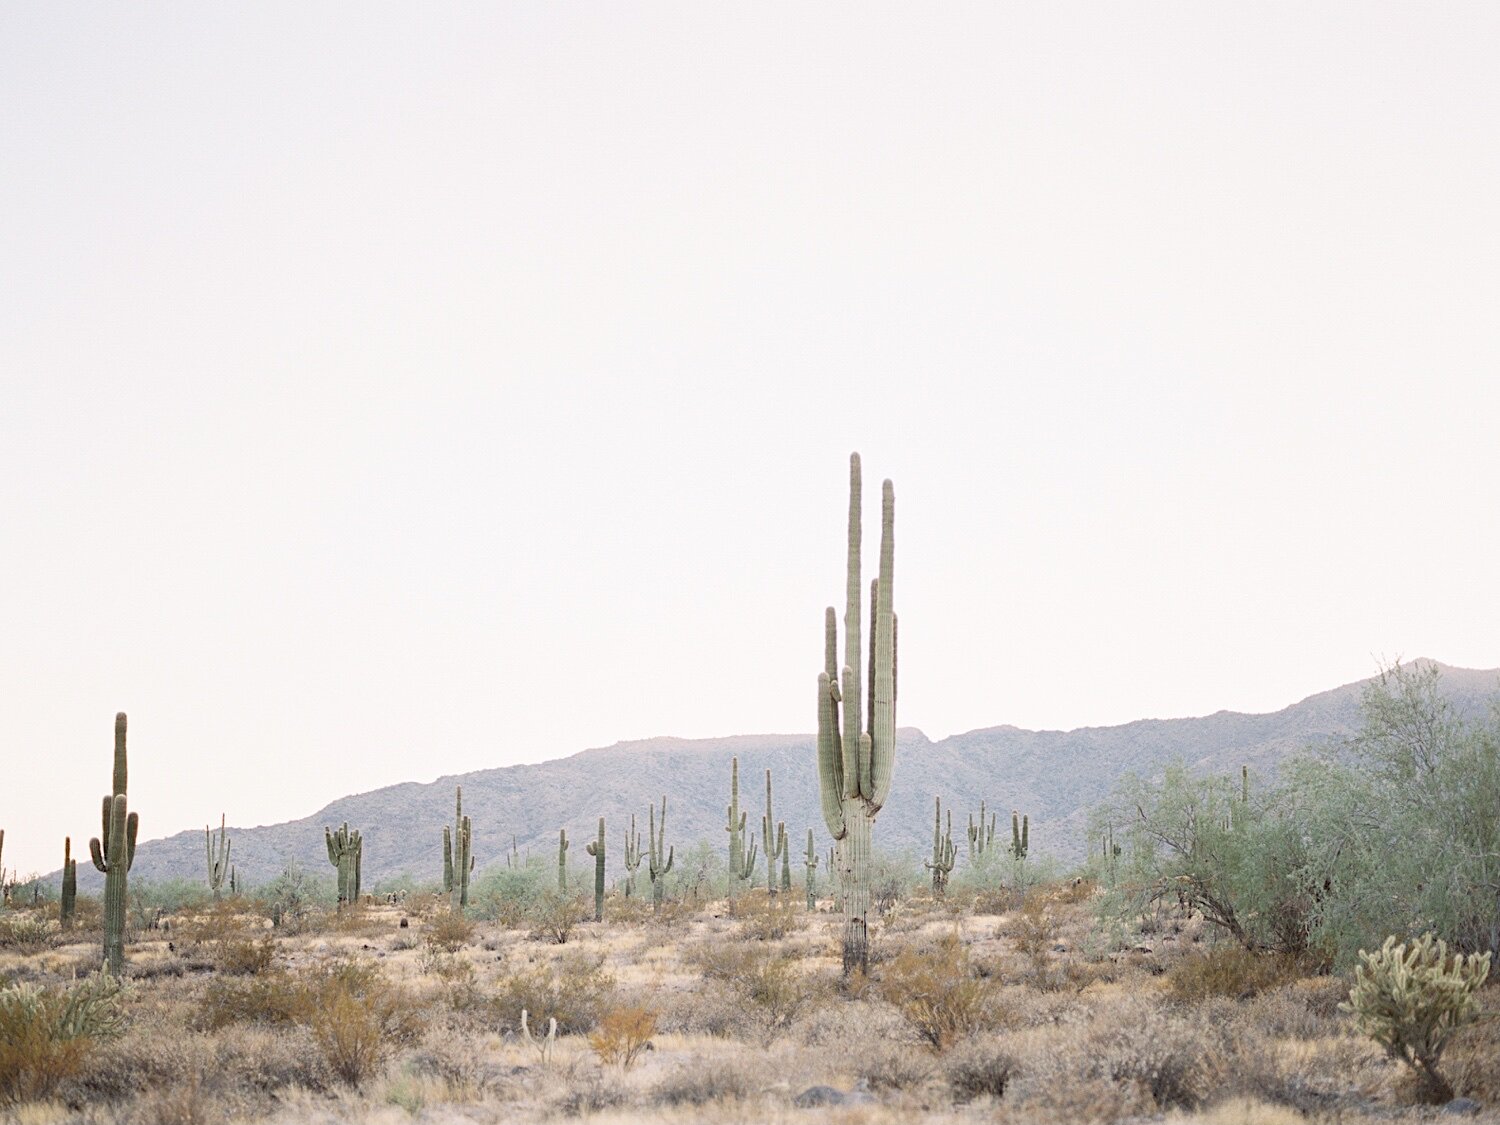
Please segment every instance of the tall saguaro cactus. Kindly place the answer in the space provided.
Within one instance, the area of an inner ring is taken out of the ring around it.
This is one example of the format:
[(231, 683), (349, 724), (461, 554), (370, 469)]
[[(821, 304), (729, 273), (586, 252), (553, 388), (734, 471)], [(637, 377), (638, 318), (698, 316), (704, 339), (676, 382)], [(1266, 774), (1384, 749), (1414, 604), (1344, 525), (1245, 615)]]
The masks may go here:
[(445, 825), (443, 831), (444, 891), (449, 895), (451, 912), (460, 915), (467, 906), (470, 878), (475, 862), (472, 852), (472, 829), (471, 818), (462, 812), (462, 791), (460, 785), (456, 788), (455, 811), (455, 822), (451, 829)]
[(861, 671), (866, 667), (861, 642), (861, 464), (857, 452), (850, 458), (850, 498), (848, 518), (844, 662), (840, 670), (837, 660), (837, 628), (834, 608), (825, 612), (825, 666), (818, 679), (818, 758), (822, 809), (831, 834), (840, 845), (839, 858), (844, 909), (843, 968), (845, 974), (868, 968), (868, 924), (871, 834), (874, 821), (889, 793), (893, 774), (895, 741), (897, 622), (893, 607), (894, 526), (894, 491), (889, 479), (883, 483), (879, 573), (870, 589), (871, 641), (868, 668), (868, 700), (861, 706)]
[(942, 832), (941, 798), (937, 796), (935, 803), (933, 850), (931, 859), (925, 862), (925, 866), (932, 872), (932, 885), (934, 897), (941, 898), (945, 896), (947, 884), (955, 863), (956, 849), (952, 839), (952, 819), (951, 808), (948, 814), (948, 827), (946, 837)]
[(746, 831), (747, 813), (741, 811), (739, 805), (739, 778), (738, 759), (734, 757), (731, 764), (731, 799), (727, 809), (727, 821), (726, 830), (729, 835), (729, 870), (728, 895), (730, 902), (734, 900), (740, 888), (740, 884), (751, 879), (754, 873), (756, 844), (753, 831), (748, 836), (748, 850), (746, 846)]
[(127, 808), (127, 761), (126, 748), (127, 716), (122, 712), (117, 714), (115, 724), (112, 794), (104, 797), (102, 808), (102, 836), (90, 840), (91, 859), (97, 869), (105, 874), (103, 913), (104, 935), (103, 949), (107, 970), (115, 976), (123, 971), (127, 873), (133, 861), (138, 831), (138, 815)]
[(1012, 820), (1012, 843), (1010, 849), (1011, 854), (1015, 860), (1024, 860), (1029, 852), (1029, 813), (1023, 816), (1013, 809)]
[(970, 812), (967, 832), (968, 844), (968, 857), (971, 864), (988, 852), (993, 847), (996, 828), (996, 814), (988, 814), (988, 824), (986, 824), (987, 810), (985, 801), (981, 800), (977, 827), (974, 814)]
[(59, 917), (61, 929), (68, 930), (72, 928), (75, 914), (77, 879), (77, 860), (71, 856), (71, 837), (65, 837), (65, 856), (62, 874)]
[(566, 829), (562, 828), (559, 835), (558, 856), (558, 890), (565, 893), (567, 889), (567, 877), (566, 854), (570, 846), (566, 833)]
[(221, 812), (221, 827), (216, 848), (210, 828), (205, 825), (205, 836), (207, 871), (208, 882), (212, 892), (214, 901), (221, 901), (221, 888), (230, 870), (229, 858), (232, 844), (225, 827), (225, 816)]
[(625, 894), (627, 898), (634, 896), (636, 886), (636, 874), (642, 859), (639, 834), (634, 813), (632, 814), (629, 829), (625, 832), (624, 845), (624, 864), (626, 871)]
[(669, 850), (665, 847), (666, 798), (664, 794), (661, 801), (661, 817), (659, 829), (655, 817), (655, 807), (650, 805), (650, 818), (648, 824), (648, 875), (652, 884), (653, 910), (658, 912), (664, 897), (665, 877), (672, 869), (676, 847)]
[(338, 831), (334, 832), (325, 827), (325, 839), (330, 863), (337, 868), (339, 906), (358, 902), (360, 890), (360, 867), (362, 856), (362, 837), (359, 830), (351, 830), (345, 821)]
[(805, 886), (807, 901), (807, 911), (812, 912), (816, 911), (816, 890), (815, 875), (819, 860), (815, 844), (813, 830), (808, 828), (807, 847), (804, 863), (806, 869)]
[(595, 902), (594, 921), (602, 922), (605, 887), (605, 868), (606, 864), (605, 847), (605, 818), (599, 817), (597, 840), (586, 845), (586, 853), (595, 858), (595, 871), (594, 890)]
[(784, 823), (773, 820), (772, 785), (772, 770), (766, 769), (766, 800), (765, 813), (762, 819), (762, 837), (767, 867), (767, 885), (768, 895), (774, 896), (777, 892), (776, 876), (778, 860), (785, 862), (787, 850), (787, 842)]

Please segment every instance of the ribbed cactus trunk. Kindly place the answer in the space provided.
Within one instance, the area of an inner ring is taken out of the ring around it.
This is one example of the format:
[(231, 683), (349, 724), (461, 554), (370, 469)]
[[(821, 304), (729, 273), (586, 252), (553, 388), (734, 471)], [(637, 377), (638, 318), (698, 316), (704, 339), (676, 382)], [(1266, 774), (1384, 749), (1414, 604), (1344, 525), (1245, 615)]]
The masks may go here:
[(748, 815), (739, 808), (739, 778), (738, 759), (734, 757), (731, 764), (731, 798), (727, 810), (726, 831), (729, 835), (728, 856), (729, 861), (728, 898), (732, 903), (746, 877), (745, 848), (745, 829)]
[(595, 900), (594, 917), (595, 922), (602, 922), (605, 887), (605, 868), (606, 864), (605, 847), (605, 818), (599, 817), (597, 841), (586, 845), (586, 852), (595, 859), (594, 896)]
[(942, 834), (942, 819), (941, 800), (939, 796), (935, 801), (933, 848), (932, 857), (925, 864), (932, 873), (932, 885), (934, 898), (945, 897), (946, 887), (955, 862), (955, 847), (952, 841), (952, 822), (951, 809), (948, 814), (948, 829), (946, 837)]
[(62, 874), (59, 917), (61, 930), (70, 930), (73, 925), (76, 907), (76, 883), (77, 861), (71, 855), (71, 837), (65, 837), (65, 858)]
[(208, 882), (215, 902), (221, 901), (221, 890), (230, 869), (229, 859), (232, 842), (227, 836), (225, 816), (221, 812), (221, 825), (216, 848), (213, 836), (209, 827), (205, 825), (205, 839)]
[(338, 899), (340, 907), (357, 902), (360, 888), (360, 866), (362, 854), (362, 837), (359, 830), (351, 830), (345, 821), (336, 833), (325, 827), (325, 839), (329, 862), (337, 868)]
[(559, 893), (567, 893), (567, 877), (566, 854), (570, 847), (565, 828), (560, 830), (558, 852), (558, 872), (557, 885)]
[[(768, 896), (774, 896), (778, 889), (777, 879), (778, 859), (785, 868), (788, 848), (784, 822), (774, 821), (773, 804), (772, 771), (766, 769), (766, 804), (762, 822), (762, 840), (764, 844), (767, 867), (766, 872)], [(786, 882), (789, 887), (789, 873)]]
[(648, 875), (652, 884), (653, 911), (658, 913), (664, 899), (665, 877), (672, 869), (676, 848), (667, 849), (664, 842), (667, 802), (664, 794), (661, 800), (661, 817), (659, 828), (655, 818), (655, 808), (651, 805), (648, 826)]
[(624, 864), (626, 871), (625, 895), (628, 899), (635, 894), (637, 873), (642, 859), (639, 834), (634, 814), (632, 814), (629, 827), (624, 836)]
[(816, 892), (815, 875), (819, 860), (816, 849), (813, 830), (809, 827), (807, 837), (807, 848), (804, 863), (806, 869), (805, 884), (807, 910), (813, 913), (816, 909)]
[(462, 787), (456, 787), (455, 812), (455, 822), (452, 828), (443, 826), (444, 889), (450, 898), (450, 912), (461, 915), (467, 906), (470, 878), (475, 862), (472, 852), (472, 820), (462, 812)]
[[(831, 834), (840, 845), (839, 862), (845, 913), (843, 967), (845, 974), (868, 970), (868, 916), (872, 825), (889, 794), (894, 762), (895, 736), (897, 621), (893, 610), (894, 496), (890, 480), (883, 483), (879, 576), (870, 587), (871, 643), (867, 680), (862, 684), (861, 671), (866, 668), (861, 641), (862, 586), (860, 570), (861, 530), (861, 468), (858, 453), (851, 455), (845, 618), (845, 658), (841, 670), (837, 665), (837, 628), (834, 608), (825, 611), (825, 666), (818, 679), (818, 758), (822, 809)], [(868, 696), (862, 709), (861, 689), (868, 684)]]
[(138, 832), (138, 815), (127, 809), (126, 713), (116, 715), (112, 795), (104, 797), (102, 808), (102, 835), (90, 841), (91, 858), (96, 868), (105, 874), (103, 909), (104, 940), (103, 949), (106, 968), (113, 976), (123, 972), (127, 889), (127, 873), (132, 863)]

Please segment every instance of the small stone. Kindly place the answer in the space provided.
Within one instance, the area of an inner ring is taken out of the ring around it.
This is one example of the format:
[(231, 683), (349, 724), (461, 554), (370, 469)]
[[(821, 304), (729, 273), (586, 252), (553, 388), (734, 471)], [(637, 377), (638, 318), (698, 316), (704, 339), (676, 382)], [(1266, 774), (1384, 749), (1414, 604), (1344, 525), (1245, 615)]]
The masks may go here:
[(1067, 953), (1067, 947), (1063, 944), (1059, 943), (1052, 947), (1052, 952), (1059, 953)]
[(828, 1106), (835, 1106), (845, 1104), (845, 1095), (835, 1088), (824, 1085), (812, 1086), (795, 1097), (792, 1103), (799, 1108), (810, 1108)]
[(1465, 1097), (1458, 1097), (1443, 1105), (1441, 1112), (1446, 1115), (1461, 1116), (1469, 1116), (1477, 1114), (1482, 1108), (1481, 1103), (1473, 1099)]

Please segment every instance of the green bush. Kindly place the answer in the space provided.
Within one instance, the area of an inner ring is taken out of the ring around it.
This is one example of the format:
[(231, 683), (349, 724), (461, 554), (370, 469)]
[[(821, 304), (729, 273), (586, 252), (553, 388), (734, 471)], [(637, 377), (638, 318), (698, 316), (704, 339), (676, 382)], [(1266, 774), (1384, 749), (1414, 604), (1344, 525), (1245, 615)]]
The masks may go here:
[(1391, 935), (1377, 952), (1360, 951), (1361, 965), (1355, 969), (1356, 982), (1343, 1009), (1353, 1015), (1358, 1026), (1378, 1042), (1392, 1057), (1400, 1059), (1417, 1073), (1424, 1099), (1438, 1104), (1452, 1099), (1454, 1091), (1436, 1069), (1442, 1053), (1456, 1032), (1479, 1017), (1475, 993), (1489, 973), (1491, 954), (1449, 956), (1446, 944), (1429, 933), (1409, 943), (1400, 943)]
[(10, 1102), (48, 1097), (64, 1079), (76, 1074), (84, 1065), (91, 1047), (96, 1041), (118, 1034), (123, 1025), (122, 984), (102, 972), (63, 988), (45, 988), (25, 983), (0, 990), (0, 1101)]

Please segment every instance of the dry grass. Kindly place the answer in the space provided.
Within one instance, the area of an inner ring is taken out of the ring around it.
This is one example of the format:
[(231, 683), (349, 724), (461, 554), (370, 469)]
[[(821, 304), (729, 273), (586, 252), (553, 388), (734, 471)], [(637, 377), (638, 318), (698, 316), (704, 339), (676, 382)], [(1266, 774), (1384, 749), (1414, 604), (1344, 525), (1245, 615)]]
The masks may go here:
[[(771, 900), (761, 890), (695, 911), (677, 904), (656, 918), (645, 903), (610, 897), (605, 924), (574, 923), (565, 946), (527, 937), (535, 924), (455, 923), (443, 898), (313, 916), (305, 933), (288, 934), (231, 904), (204, 908), (131, 945), (125, 1034), (70, 1046), (0, 1028), (0, 1084), (11, 1082), (0, 1122), (448, 1122), (669, 1122), (882, 1125), (887, 1122), (1248, 1122), (1417, 1122), (1423, 1112), (1403, 1104), (1402, 1072), (1336, 1010), (1348, 983), (1289, 962), (1247, 957), (1200, 943), (1195, 919), (1167, 919), (1146, 953), (1096, 949), (1086, 886), (1065, 884), (994, 902), (905, 900), (878, 924), (869, 979), (840, 980), (837, 915), (806, 912), (799, 894)], [(98, 962), (97, 934), (82, 930), (0, 948), (0, 978), (54, 993)], [(1500, 1100), (1500, 1019), (1464, 1030), (1445, 1057), (1457, 1091), (1491, 1105)], [(558, 1018), (560, 1039), (546, 1063), (517, 1035), (523, 1006), (538, 1024)], [(792, 1099), (814, 1084), (861, 1091), (857, 1104), (799, 1111)], [(1500, 987), (1482, 994), (1487, 1011), (1500, 1016)]]

